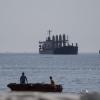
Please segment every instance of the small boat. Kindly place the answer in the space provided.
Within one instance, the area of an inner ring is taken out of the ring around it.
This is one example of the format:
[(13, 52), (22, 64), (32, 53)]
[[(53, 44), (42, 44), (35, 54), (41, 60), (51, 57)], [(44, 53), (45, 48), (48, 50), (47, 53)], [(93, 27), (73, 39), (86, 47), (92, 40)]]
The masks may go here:
[(6, 86), (8, 87), (13, 91), (32, 91), (45, 92), (62, 92), (63, 88), (62, 89), (62, 85), (58, 84), (59, 85), (54, 85), (54, 86), (50, 84), (42, 83), (35, 83), (21, 84), (14, 83), (10, 83)]

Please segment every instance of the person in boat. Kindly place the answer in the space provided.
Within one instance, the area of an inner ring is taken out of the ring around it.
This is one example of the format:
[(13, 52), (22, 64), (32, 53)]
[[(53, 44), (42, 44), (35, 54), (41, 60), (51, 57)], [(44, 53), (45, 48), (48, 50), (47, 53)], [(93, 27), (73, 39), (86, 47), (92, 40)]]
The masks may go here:
[(52, 77), (53, 76), (48, 77), (50, 78), (51, 85), (55, 86), (55, 83)]
[(20, 78), (20, 84), (24, 84), (28, 83), (27, 77), (26, 77), (24, 72), (22, 72), (22, 74)]

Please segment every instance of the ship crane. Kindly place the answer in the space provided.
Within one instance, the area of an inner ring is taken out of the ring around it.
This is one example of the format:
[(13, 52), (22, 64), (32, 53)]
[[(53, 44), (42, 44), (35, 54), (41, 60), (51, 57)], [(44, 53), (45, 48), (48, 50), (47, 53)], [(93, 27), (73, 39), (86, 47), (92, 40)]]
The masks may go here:
[(50, 35), (52, 31), (49, 29), (48, 32), (49, 33), (48, 40), (52, 40), (50, 38)]
[(69, 39), (67, 34), (67, 40), (66, 41), (69, 46)]
[(49, 38), (50, 36), (51, 31), (52, 32), (49, 28), (48, 34), (49, 32)]

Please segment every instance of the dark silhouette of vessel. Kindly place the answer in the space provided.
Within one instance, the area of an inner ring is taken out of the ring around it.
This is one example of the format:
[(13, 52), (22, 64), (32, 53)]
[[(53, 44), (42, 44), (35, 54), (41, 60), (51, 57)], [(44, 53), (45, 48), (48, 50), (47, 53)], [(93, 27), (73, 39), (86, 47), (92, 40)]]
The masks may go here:
[(67, 40), (65, 34), (61, 35), (62, 34), (54, 36), (53, 34), (52, 39), (50, 36), (51, 30), (50, 30), (48, 31), (49, 35), (46, 39), (45, 41), (40, 41), (39, 44), (39, 53), (42, 54), (65, 54), (74, 55), (78, 54), (78, 46), (77, 42), (76, 45), (73, 45), (73, 43), (71, 44), (69, 44), (69, 40), (67, 35)]
[(62, 92), (63, 89), (62, 85), (58, 84), (54, 86), (50, 85), (52, 84), (48, 84), (44, 83), (46, 84), (42, 83), (35, 83), (21, 84), (14, 83), (10, 83), (6, 86), (8, 87), (13, 91), (33, 91), (46, 92)]

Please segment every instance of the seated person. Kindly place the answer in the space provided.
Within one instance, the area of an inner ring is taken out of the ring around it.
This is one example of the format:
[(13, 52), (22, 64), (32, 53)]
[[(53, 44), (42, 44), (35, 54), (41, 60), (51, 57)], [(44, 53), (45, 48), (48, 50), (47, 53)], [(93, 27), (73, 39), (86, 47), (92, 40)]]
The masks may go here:
[(27, 77), (25, 75), (23, 71), (22, 74), (20, 78), (20, 84), (24, 84), (28, 83)]

